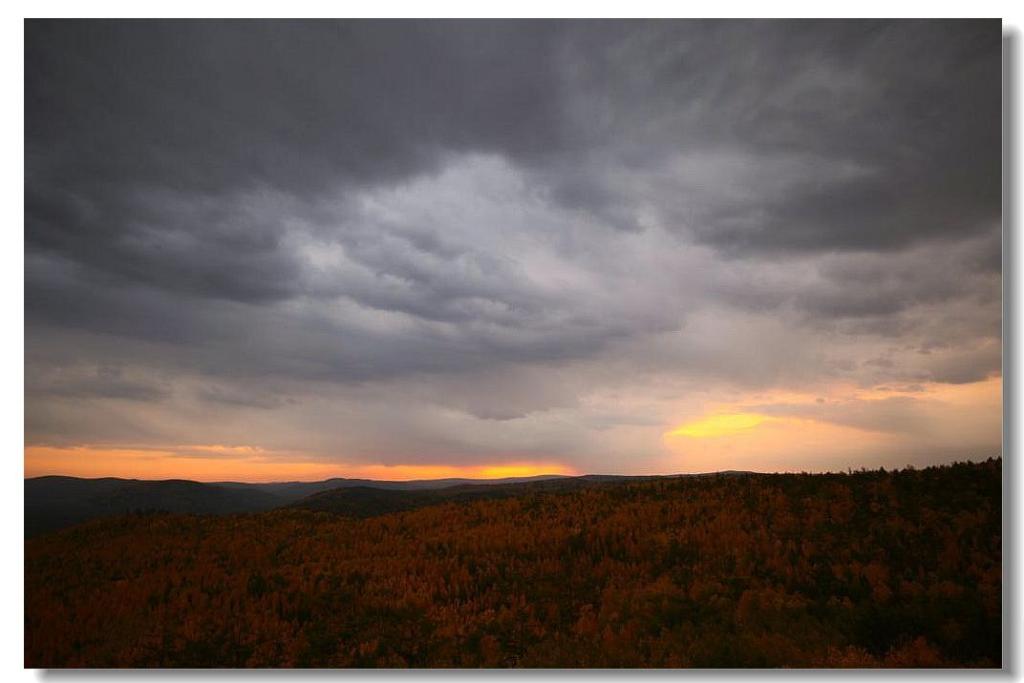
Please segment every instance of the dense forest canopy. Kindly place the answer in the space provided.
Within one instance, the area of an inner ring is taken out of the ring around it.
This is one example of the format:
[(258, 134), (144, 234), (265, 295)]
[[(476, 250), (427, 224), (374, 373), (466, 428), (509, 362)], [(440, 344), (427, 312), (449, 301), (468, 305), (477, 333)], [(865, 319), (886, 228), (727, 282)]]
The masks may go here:
[(596, 484), (571, 490), (537, 491), (495, 499), (449, 502), (363, 519), (298, 508), (221, 517), (141, 513), (99, 520), (26, 541), (26, 665), (32, 667), (578, 667), (777, 667), (944, 666), (999, 667), (1001, 663), (1001, 459), (916, 470), (854, 472), (843, 474), (734, 475)]

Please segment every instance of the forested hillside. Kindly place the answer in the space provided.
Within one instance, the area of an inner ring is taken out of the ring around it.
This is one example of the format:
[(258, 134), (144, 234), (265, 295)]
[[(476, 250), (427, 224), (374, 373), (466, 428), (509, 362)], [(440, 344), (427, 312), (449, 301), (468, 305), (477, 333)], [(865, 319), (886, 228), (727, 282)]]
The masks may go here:
[(505, 667), (660, 667), (1001, 666), (1001, 459), (981, 463), (896, 472), (866, 471), (847, 474), (714, 476), (603, 484), (567, 491), (542, 491), (507, 498), (450, 502), (364, 519), (304, 509), (213, 517), (152, 514), (97, 520), (26, 542), (26, 665), (32, 667), (309, 667)]
[(355, 486), (326, 490), (309, 496), (294, 503), (290, 507), (315, 511), (329, 512), (352, 517), (370, 517), (389, 513), (405, 511), (448, 502), (457, 503), (549, 493), (564, 492), (595, 486), (644, 481), (655, 477), (621, 477), (602, 475), (586, 475), (575, 477), (562, 477), (533, 481), (518, 481), (510, 483), (483, 483), (454, 485), (441, 488), (400, 490), (366, 486)]

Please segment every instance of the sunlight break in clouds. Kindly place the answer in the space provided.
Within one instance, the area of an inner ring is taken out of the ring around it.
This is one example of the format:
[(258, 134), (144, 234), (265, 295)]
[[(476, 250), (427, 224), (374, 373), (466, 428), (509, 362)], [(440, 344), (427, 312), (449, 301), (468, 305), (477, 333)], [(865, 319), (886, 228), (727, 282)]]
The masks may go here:
[(759, 394), (717, 408), (721, 412), (686, 423), (665, 433), (664, 444), (671, 454), (668, 461), (681, 471), (711, 471), (721, 469), (748, 469), (760, 471), (798, 470), (817, 471), (863, 466), (895, 466), (929, 464), (937, 455), (971, 451), (974, 444), (983, 444), (973, 451), (975, 459), (1000, 450), (1002, 379), (993, 378), (986, 381), (959, 385), (929, 384), (901, 392), (886, 388), (870, 391), (841, 386), (817, 395), (787, 392)]
[(666, 433), (666, 437), (677, 437), (682, 436), (694, 438), (710, 438), (729, 435), (755, 428), (767, 420), (766, 416), (750, 413), (736, 413), (714, 415), (692, 422), (683, 425)]

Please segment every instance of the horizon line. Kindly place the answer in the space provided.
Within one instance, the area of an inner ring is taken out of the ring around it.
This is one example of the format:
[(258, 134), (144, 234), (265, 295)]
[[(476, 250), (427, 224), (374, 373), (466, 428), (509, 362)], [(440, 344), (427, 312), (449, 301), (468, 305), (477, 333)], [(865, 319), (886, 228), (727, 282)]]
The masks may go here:
[(908, 463), (899, 466), (853, 467), (817, 471), (803, 470), (779, 470), (769, 471), (730, 469), (696, 472), (629, 474), (595, 472), (576, 474), (545, 473), (530, 475), (485, 478), (481, 477), (451, 477), (400, 479), (383, 479), (337, 476), (320, 479), (302, 480), (296, 479), (286, 480), (252, 481), (222, 479), (206, 480), (177, 477), (158, 479), (149, 479), (132, 477), (104, 476), (86, 477), (56, 473), (24, 476), (23, 481), (53, 477), (87, 480), (114, 479), (125, 481), (156, 482), (181, 481), (205, 484), (235, 484), (258, 485), (320, 483), (333, 480), (362, 481), (388, 483), (409, 483), (447, 481), (451, 480), (483, 482), (518, 480), (604, 476), (628, 478), (663, 478), (738, 473), (764, 475), (791, 474), (846, 474), (860, 472), (916, 470), (950, 466), (963, 463), (981, 463), (992, 460), (999, 460), (1003, 457), (1002, 453), (993, 456), (955, 460), (944, 463), (934, 463), (920, 466)]

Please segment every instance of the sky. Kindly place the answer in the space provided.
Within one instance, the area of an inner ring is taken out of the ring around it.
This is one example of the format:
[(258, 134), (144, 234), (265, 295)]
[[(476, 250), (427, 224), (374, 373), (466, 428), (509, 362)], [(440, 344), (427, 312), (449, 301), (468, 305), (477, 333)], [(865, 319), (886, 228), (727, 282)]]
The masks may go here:
[(815, 471), (935, 464), (1001, 453), (1001, 30), (999, 21), (506, 21), (120, 22), (32, 20), (25, 27), (25, 474), (267, 481), (343, 476), (398, 479), (592, 473), (649, 474), (728, 470)]

